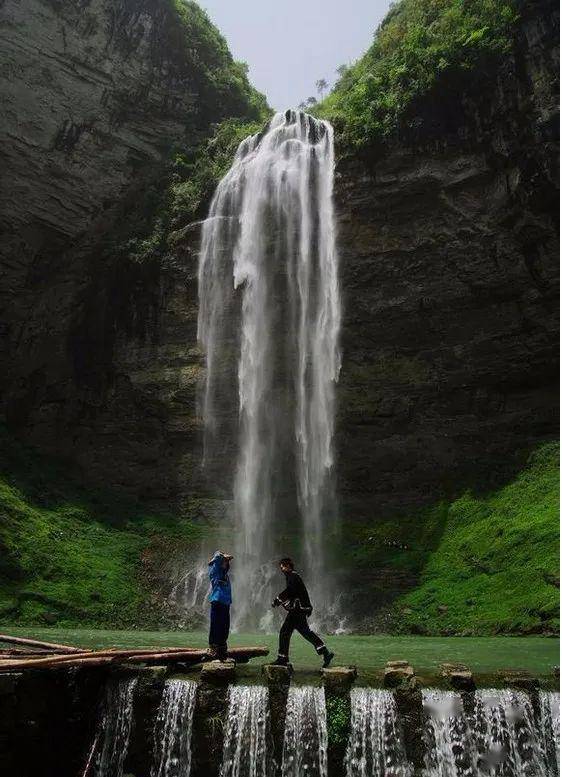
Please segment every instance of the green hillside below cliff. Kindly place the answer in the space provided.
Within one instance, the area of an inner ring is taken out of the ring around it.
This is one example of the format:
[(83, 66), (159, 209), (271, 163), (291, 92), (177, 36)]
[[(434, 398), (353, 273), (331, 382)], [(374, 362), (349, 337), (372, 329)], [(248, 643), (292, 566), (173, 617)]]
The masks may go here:
[[(376, 599), (385, 596), (389, 580), (404, 579), (408, 582), (404, 593), (381, 607), (386, 614), (371, 625), (366, 621), (362, 629), (432, 635), (552, 634), (559, 633), (559, 443), (545, 443), (530, 456), (526, 467), (508, 484), (483, 494), (468, 491), (452, 502), (443, 501), (431, 507), (368, 525), (353, 525), (348, 528), (347, 566), (356, 567), (363, 581), (368, 581), (374, 570), (378, 573), (371, 586), (361, 593)], [(366, 611), (364, 603), (358, 600), (357, 607)]]
[(193, 546), (201, 536), (201, 528), (188, 519), (147, 511), (138, 504), (112, 493), (100, 493), (82, 487), (77, 473), (67, 464), (39, 455), (17, 443), (2, 431), (0, 444), (0, 623), (73, 625), (80, 624), (102, 627), (157, 627), (165, 620), (166, 606), (164, 592), (169, 590), (170, 561)]
[[(140, 505), (122, 498), (83, 489), (68, 473), (68, 469), (19, 445), (3, 433), (0, 460), (0, 619), (3, 624), (153, 628), (170, 624), (164, 591), (169, 591), (170, 561), (195, 547), (206, 529), (194, 519), (148, 512)], [(349, 562), (363, 569), (383, 564), (388, 568), (402, 568), (419, 577), (419, 584), (394, 602), (387, 630), (400, 633), (472, 635), (554, 633), (558, 631), (559, 590), (558, 511), (558, 444), (544, 444), (530, 457), (528, 465), (511, 484), (480, 498), (468, 493), (449, 504), (442, 504), (399, 523), (349, 531)], [(405, 550), (406, 536), (412, 541)]]

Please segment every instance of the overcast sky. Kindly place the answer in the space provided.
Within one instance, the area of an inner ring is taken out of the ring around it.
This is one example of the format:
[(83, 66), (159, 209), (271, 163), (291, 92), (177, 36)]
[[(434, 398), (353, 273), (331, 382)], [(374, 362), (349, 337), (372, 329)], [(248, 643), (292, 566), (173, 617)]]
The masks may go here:
[(227, 40), (234, 57), (248, 63), (251, 82), (266, 95), (271, 106), (278, 110), (294, 107), (310, 96), (316, 96), (315, 81), (324, 77), (331, 85), (336, 78), (335, 68), (342, 64), (349, 64), (358, 58), (370, 45), (375, 30), (390, 5), (389, 0), (323, 0), (317, 3), (306, 0), (198, 0)]

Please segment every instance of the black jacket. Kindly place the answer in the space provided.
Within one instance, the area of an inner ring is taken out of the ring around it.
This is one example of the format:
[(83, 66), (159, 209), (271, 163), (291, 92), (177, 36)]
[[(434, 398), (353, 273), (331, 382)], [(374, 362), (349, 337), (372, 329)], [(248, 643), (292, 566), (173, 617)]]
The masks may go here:
[(277, 597), (275, 603), (281, 604), (289, 611), (294, 611), (301, 612), (309, 616), (312, 612), (312, 607), (307, 589), (301, 577), (296, 572), (293, 571), (285, 573), (287, 584), (286, 588)]

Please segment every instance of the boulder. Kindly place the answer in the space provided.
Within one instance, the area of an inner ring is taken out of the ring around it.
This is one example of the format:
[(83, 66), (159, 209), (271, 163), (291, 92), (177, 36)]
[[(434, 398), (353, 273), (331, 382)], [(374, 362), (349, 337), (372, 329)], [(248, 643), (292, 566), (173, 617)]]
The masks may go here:
[(440, 671), (441, 677), (445, 678), (453, 689), (458, 690), (471, 691), (476, 688), (472, 672), (466, 665), (458, 663), (444, 663), (440, 665)]
[(391, 661), (387, 662), (384, 672), (384, 683), (385, 687), (395, 687), (413, 680), (415, 673), (413, 668), (407, 661), (401, 660), (396, 661)]
[(270, 664), (264, 664), (262, 667), (262, 672), (269, 683), (278, 684), (289, 684), (293, 670), (292, 663), (285, 666)]
[(515, 688), (531, 692), (535, 690), (539, 687), (539, 680), (523, 670), (509, 670), (501, 674), (501, 678), (504, 685), (511, 688)]
[(357, 676), (357, 667), (353, 666), (338, 666), (322, 669), (321, 672), (323, 678), (323, 682), (326, 688), (333, 690), (347, 690), (353, 683)]
[(205, 681), (216, 682), (229, 682), (235, 678), (236, 670), (236, 663), (231, 658), (223, 661), (215, 660), (203, 664), (201, 671), (201, 679)]

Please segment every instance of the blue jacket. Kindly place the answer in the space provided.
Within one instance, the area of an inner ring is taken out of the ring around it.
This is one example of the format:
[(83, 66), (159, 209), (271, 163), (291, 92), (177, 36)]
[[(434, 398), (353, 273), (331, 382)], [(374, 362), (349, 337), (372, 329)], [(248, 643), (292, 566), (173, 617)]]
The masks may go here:
[(228, 570), (223, 568), (223, 557), (217, 550), (209, 563), (209, 575), (211, 586), (211, 592), (209, 598), (209, 602), (219, 602), (229, 606), (232, 602), (231, 586), (228, 574)]

